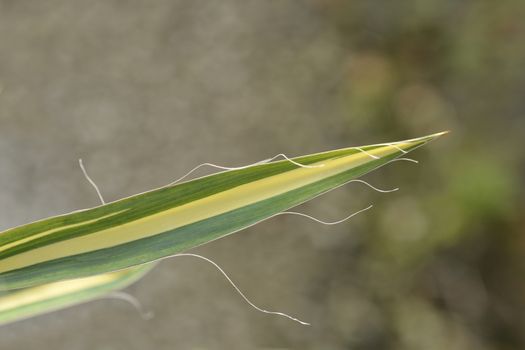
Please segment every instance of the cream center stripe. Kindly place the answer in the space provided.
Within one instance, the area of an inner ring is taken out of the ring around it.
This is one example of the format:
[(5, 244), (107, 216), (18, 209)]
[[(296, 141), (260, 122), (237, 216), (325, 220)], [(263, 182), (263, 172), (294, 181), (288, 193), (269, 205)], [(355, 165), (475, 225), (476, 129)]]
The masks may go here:
[(103, 216), (90, 220), (74, 224), (63, 226), (53, 229), (49, 230), (33, 235), (29, 236), (25, 238), (13, 241), (4, 245), (0, 246), (0, 253), (15, 246), (46, 236), (56, 232), (72, 228), (80, 227), (86, 225), (90, 224), (109, 217), (125, 212), (130, 209), (125, 209), (120, 211), (119, 211)]
[[(146, 217), (121, 225), (87, 235), (59, 242), (15, 255), (0, 261), (0, 273), (55, 259), (119, 245), (143, 238), (152, 236), (205, 219), (213, 217), (293, 190), (302, 187), (348, 170), (370, 161), (369, 155), (360, 152), (355, 154), (317, 163), (325, 166), (312, 168), (299, 168), (246, 184)], [(368, 153), (381, 157), (400, 152), (395, 148), (389, 145), (368, 151)], [(396, 145), (401, 148), (411, 146), (411, 143), (400, 143)]]
[(27, 305), (36, 303), (40, 301), (47, 300), (66, 295), (93, 287), (109, 283), (118, 279), (124, 274), (120, 271), (114, 273), (98, 275), (85, 278), (70, 280), (47, 284), (12, 293), (0, 298), (0, 313), (3, 312)]

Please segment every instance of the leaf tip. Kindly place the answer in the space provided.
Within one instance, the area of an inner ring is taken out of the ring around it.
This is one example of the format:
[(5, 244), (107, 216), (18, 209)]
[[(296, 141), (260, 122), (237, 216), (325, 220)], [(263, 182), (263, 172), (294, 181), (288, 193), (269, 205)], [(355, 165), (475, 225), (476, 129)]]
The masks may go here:
[(430, 136), (434, 136), (436, 138), (447, 134), (451, 132), (451, 130), (444, 130), (446, 131), (439, 132), (432, 135)]
[(440, 132), (432, 134), (431, 134), (427, 136), (422, 137), (421, 139), (426, 141), (427, 142), (434, 140), (451, 132), (450, 130), (447, 130)]

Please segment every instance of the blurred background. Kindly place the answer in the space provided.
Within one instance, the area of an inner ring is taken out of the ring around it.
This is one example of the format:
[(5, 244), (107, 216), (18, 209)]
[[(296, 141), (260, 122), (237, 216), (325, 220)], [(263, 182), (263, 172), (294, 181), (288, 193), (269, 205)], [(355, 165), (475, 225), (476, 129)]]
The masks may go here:
[(411, 154), (420, 164), (397, 162), (364, 177), (379, 188), (401, 187), (397, 193), (379, 194), (360, 184), (350, 184), (297, 209), (325, 220), (336, 220), (373, 203), (375, 208), (339, 226), (326, 227), (295, 216), (281, 216), (192, 251), (215, 260), (254, 302), (264, 308), (286, 312), (312, 323), (308, 328), (282, 318), (261, 314), (246, 305), (217, 270), (197, 259), (177, 258), (166, 261), (127, 290), (157, 316), (146, 322), (123, 301), (101, 300), (0, 328), (0, 349), (220, 349), (281, 348), (312, 349), (525, 349), (525, 154), (524, 150), (525, 122), (525, 2), (517, 0), (489, 1), (418, 0), (408, 1), (350, 1), (336, 0), (280, 1), (225, 0), (217, 1), (4, 1), (0, 1), (0, 231), (22, 223), (99, 204), (95, 193), (83, 177), (76, 160), (81, 158), (109, 201), (167, 184), (200, 163), (212, 162), (228, 166), (246, 165), (282, 152), (292, 156), (357, 145), (401, 140), (449, 129), (453, 133)]

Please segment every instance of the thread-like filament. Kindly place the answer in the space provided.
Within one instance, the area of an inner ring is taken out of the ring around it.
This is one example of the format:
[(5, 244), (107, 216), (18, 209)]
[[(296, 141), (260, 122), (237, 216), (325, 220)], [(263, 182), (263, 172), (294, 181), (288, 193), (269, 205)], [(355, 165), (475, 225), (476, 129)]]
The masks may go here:
[(79, 165), (84, 175), (84, 176), (91, 185), (92, 185), (96, 192), (103, 206), (105, 203), (105, 201), (101, 193), (101, 192), (96, 184), (91, 178), (88, 174), (83, 164), (83, 163), (82, 159), (79, 159)]
[(125, 292), (119, 291), (114, 291), (103, 296), (97, 299), (99, 300), (106, 299), (115, 299), (124, 301), (133, 306), (134, 308), (140, 315), (144, 320), (149, 320), (154, 317), (154, 313), (150, 310), (145, 310), (140, 302), (137, 298), (130, 294)]
[(254, 166), (268, 163), (280, 157), (284, 158), (287, 161), (297, 166), (304, 168), (316, 168), (324, 166), (324, 164), (314, 165), (307, 165), (301, 164), (293, 160), (281, 152), (273, 157), (244, 166), (234, 167), (228, 167), (206, 162), (198, 165), (176, 180), (168, 184), (167, 186), (171, 186), (176, 184), (180, 182), (199, 169), (206, 166), (222, 170), (239, 170), (248, 168)]
[(275, 315), (287, 318), (303, 325), (310, 325), (310, 323), (305, 322), (299, 319), (282, 312), (272, 311), (261, 308), (254, 304), (237, 286), (225, 271), (216, 263), (210, 259), (200, 255), (189, 253), (178, 253), (165, 258), (180, 257), (194, 257), (205, 261), (214, 266), (226, 279), (234, 289), (242, 298), (246, 303), (256, 310), (263, 313), (268, 314)]
[(280, 215), (295, 215), (305, 217), (318, 223), (320, 223), (324, 225), (336, 225), (344, 222), (359, 214), (372, 208), (374, 206), (372, 205), (369, 206), (354, 213), (342, 219), (336, 221), (330, 222), (321, 220), (307, 214), (299, 212), (289, 211), (284, 211), (274, 215), (274, 217)]

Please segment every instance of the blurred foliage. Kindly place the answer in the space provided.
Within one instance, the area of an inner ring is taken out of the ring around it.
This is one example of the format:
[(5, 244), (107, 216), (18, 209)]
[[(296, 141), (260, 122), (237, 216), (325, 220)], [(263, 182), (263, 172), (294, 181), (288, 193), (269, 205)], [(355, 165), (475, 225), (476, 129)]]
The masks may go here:
[(521, 42), (525, 36), (525, 4), (521, 1), (449, 1), (363, 2), (319, 0), (319, 7), (338, 29), (340, 41), (347, 53), (347, 73), (337, 89), (340, 107), (348, 117), (348, 128), (382, 129), (381, 134), (420, 134), (429, 130), (452, 129), (448, 141), (430, 148), (417, 178), (405, 173), (398, 178), (410, 184), (401, 197), (385, 203), (378, 217), (372, 217), (361, 257), (347, 263), (358, 265), (352, 283), (359, 286), (357, 312), (355, 299), (339, 310), (342, 314), (359, 312), (360, 317), (350, 316), (342, 333), (348, 334), (348, 348), (431, 349), (521, 349), (525, 347), (525, 285), (523, 277), (525, 272), (524, 220), (525, 108), (523, 96), (525, 89), (525, 45)]

